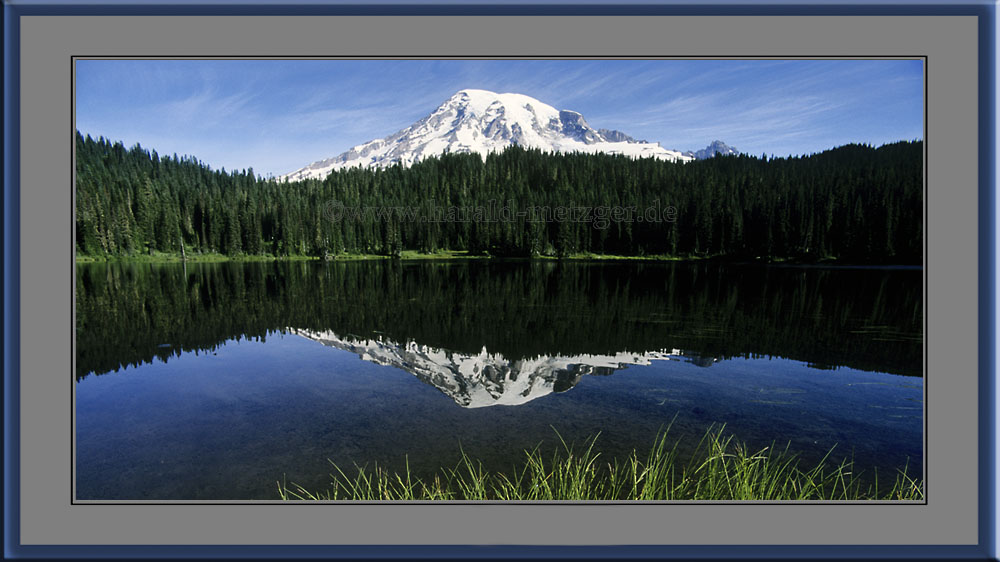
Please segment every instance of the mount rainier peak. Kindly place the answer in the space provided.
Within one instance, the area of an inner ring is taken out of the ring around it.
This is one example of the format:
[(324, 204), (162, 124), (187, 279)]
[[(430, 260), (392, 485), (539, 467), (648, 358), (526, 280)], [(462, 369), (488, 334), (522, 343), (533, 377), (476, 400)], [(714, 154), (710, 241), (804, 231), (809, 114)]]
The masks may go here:
[(410, 126), (382, 139), (377, 139), (354, 147), (338, 156), (317, 162), (278, 178), (294, 181), (310, 178), (323, 178), (332, 171), (352, 167), (388, 167), (398, 163), (407, 166), (427, 157), (447, 153), (478, 153), (484, 157), (491, 152), (498, 152), (514, 144), (551, 152), (575, 152), (621, 154), (633, 157), (651, 157), (672, 161), (686, 161), (694, 159), (691, 155), (663, 148), (659, 144), (634, 139), (621, 131), (592, 128), (580, 113), (557, 109), (529, 96), (513, 93), (498, 93), (474, 89), (465, 89), (456, 93), (433, 112)]

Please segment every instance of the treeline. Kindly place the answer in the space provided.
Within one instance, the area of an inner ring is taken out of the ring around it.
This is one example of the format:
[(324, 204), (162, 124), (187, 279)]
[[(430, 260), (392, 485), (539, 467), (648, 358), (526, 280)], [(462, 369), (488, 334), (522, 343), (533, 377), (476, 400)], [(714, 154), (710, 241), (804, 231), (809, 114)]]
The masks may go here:
[(549, 355), (608, 354), (678, 348), (704, 357), (776, 356), (802, 361), (820, 368), (847, 367), (914, 376), (922, 375), (922, 288), (920, 271), (778, 267), (668, 263), (590, 263), (543, 261), (402, 262), (382, 261), (154, 264), (116, 263), (79, 264), (76, 269), (77, 378), (171, 357), (186, 351), (210, 350), (232, 338), (266, 338), (268, 334), (290, 328), (333, 332), (346, 339), (387, 339), (400, 343), (411, 341), (460, 353), (477, 354), (484, 348), (512, 360)]
[(462, 250), (499, 256), (564, 255), (587, 252), (621, 255), (717, 256), (740, 259), (836, 259), (857, 263), (922, 263), (922, 142), (900, 142), (879, 147), (848, 145), (805, 157), (778, 158), (729, 156), (683, 164), (611, 155), (553, 154), (515, 146), (486, 158), (467, 154), (444, 154), (404, 168), (338, 170), (322, 180), (282, 183), (257, 177), (252, 169), (237, 171), (214, 170), (193, 157), (168, 156), (77, 133), (76, 243), (79, 255), (124, 256), (153, 252), (220, 253), (228, 255), (322, 256), (349, 253), (397, 255), (402, 251)]

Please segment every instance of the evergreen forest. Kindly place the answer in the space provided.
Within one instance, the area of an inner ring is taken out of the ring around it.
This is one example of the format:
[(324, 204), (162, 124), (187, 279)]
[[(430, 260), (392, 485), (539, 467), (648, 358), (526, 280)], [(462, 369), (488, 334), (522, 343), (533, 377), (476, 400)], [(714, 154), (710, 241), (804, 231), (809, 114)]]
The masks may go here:
[(515, 146), (483, 158), (476, 154), (443, 154), (404, 168), (336, 170), (323, 180), (282, 182), (257, 176), (253, 170), (215, 170), (192, 156), (165, 156), (138, 146), (76, 134), (76, 249), (78, 256), (123, 257), (157, 253), (194, 255), (334, 257), (345, 254), (399, 255), (404, 250), (433, 253), (446, 250), (501, 257), (567, 256), (590, 254), (767, 261), (790, 260), (888, 264), (922, 264), (923, 210), (923, 142), (905, 141), (876, 147), (853, 144), (802, 157), (724, 156), (684, 163), (601, 154), (554, 154)]

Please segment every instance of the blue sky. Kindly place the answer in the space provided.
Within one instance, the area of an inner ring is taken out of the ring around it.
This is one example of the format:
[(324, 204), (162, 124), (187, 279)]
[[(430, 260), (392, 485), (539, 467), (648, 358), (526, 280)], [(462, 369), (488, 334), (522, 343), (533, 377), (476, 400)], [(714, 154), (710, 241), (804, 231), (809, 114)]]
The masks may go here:
[(580, 112), (593, 127), (613, 129), (678, 150), (697, 150), (718, 139), (747, 153), (782, 156), (811, 153), (852, 142), (878, 145), (893, 141), (920, 139), (923, 134), (923, 61), (899, 60), (734, 60), (640, 60), (396, 61), (78, 60), (76, 71), (76, 126), (82, 133), (123, 141), (128, 147), (137, 143), (163, 154), (192, 155), (216, 169), (253, 169), (258, 175), (283, 174), (338, 154), (358, 144), (393, 133), (427, 115), (458, 90), (469, 88), (526, 94), (555, 107)]

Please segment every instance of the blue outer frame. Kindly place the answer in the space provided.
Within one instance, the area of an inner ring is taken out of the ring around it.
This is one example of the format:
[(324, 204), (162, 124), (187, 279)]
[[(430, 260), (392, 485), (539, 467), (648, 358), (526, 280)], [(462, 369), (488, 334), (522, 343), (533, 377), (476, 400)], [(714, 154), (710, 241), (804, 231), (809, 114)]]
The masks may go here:
[[(995, 185), (996, 7), (984, 0), (961, 4), (884, 4), (880, 5), (818, 4), (723, 5), (659, 4), (598, 5), (454, 4), (291, 5), (243, 4), (173, 5), (159, 4), (4, 4), (4, 176), (2, 245), (3, 249), (4, 413), (4, 558), (238, 558), (242, 559), (293, 558), (549, 558), (594, 559), (644, 558), (749, 559), (855, 558), (921, 560), (997, 560), (996, 381), (995, 377), (996, 265)], [(19, 277), (19, 17), (34, 15), (393, 15), (969, 15), (979, 17), (980, 128), (979, 133), (979, 295), (980, 433), (978, 545), (972, 546), (883, 546), (807, 545), (716, 546), (700, 545), (662, 546), (384, 546), (374, 545), (318, 546), (175, 545), (161, 546), (24, 546), (19, 544), (19, 333), (17, 329), (20, 320)]]

